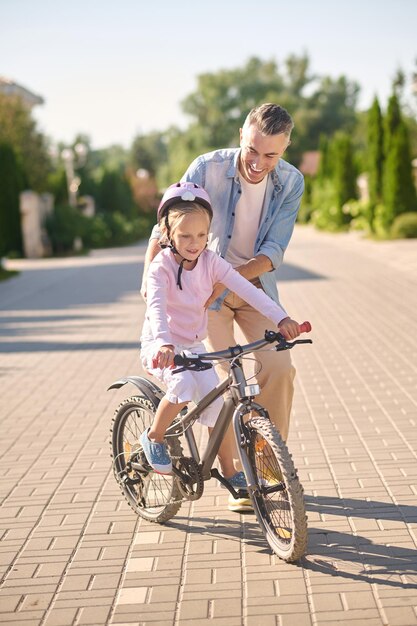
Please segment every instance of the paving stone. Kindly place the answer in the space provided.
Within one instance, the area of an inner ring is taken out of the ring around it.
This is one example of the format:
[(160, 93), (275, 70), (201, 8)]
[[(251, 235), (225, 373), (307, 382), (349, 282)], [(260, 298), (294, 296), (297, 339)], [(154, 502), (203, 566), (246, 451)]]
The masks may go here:
[(88, 625), (93, 625), (106, 624), (108, 619), (110, 615), (110, 607), (85, 607), (81, 608), (77, 615), (77, 626)]
[(58, 609), (54, 608), (48, 615), (45, 622), (45, 626), (67, 626), (73, 623), (74, 620), (77, 613), (77, 608), (72, 608)]
[[(406, 328), (417, 307), (417, 251), (414, 241), (371, 242), (350, 234), (331, 235), (298, 226), (286, 254), (287, 269), (280, 282), (281, 298), (294, 317), (312, 317), (314, 345), (291, 351), (297, 371), (294, 410), (289, 445), (305, 488), (310, 537), (308, 558), (297, 564), (286, 564), (271, 554), (253, 515), (238, 515), (227, 511), (227, 496), (213, 480), (200, 501), (185, 504), (175, 518), (162, 527), (139, 519), (125, 502), (113, 478), (108, 449), (108, 428), (116, 405), (135, 389), (104, 392), (111, 382), (127, 372), (140, 373), (136, 341), (145, 310), (137, 291), (138, 269), (143, 260), (144, 246), (94, 252), (86, 258), (12, 261), (23, 270), (17, 278), (0, 284), (0, 322), (5, 330), (0, 339), (0, 366), (5, 390), (0, 399), (0, 415), (3, 435), (0, 445), (0, 491), (3, 501), (0, 517), (1, 624), (48, 625), (174, 624), (245, 626), (319, 626), (323, 624), (390, 626), (416, 624), (415, 601), (417, 590), (417, 456), (415, 376), (416, 339)], [(382, 330), (390, 318), (398, 320), (395, 342)], [(196, 428), (198, 437), (207, 437), (203, 428)]]

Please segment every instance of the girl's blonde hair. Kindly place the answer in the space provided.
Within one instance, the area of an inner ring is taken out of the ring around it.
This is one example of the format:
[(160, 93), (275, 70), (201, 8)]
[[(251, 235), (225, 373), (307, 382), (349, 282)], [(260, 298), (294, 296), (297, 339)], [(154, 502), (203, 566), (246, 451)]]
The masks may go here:
[(173, 234), (180, 223), (185, 216), (191, 214), (196, 213), (207, 216), (209, 226), (211, 222), (211, 216), (209, 211), (199, 203), (195, 202), (183, 201), (185, 202), (180, 202), (171, 208), (170, 208), (166, 217), (162, 218), (159, 224), (161, 232), (160, 243), (167, 246), (170, 242)]

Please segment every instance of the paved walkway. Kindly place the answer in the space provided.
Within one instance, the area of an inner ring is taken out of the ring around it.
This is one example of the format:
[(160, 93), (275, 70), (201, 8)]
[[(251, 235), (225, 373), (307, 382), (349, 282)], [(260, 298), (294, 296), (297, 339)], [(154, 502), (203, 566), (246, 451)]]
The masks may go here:
[(9, 265), (21, 269), (21, 276), (0, 284), (0, 419), (1, 561), (0, 622), (4, 625), (158, 625), (210, 624), (233, 626), (393, 625), (417, 625), (417, 442), (416, 379), (417, 241), (375, 243), (350, 235), (333, 236), (298, 227), (288, 252), (280, 283), (282, 300), (295, 318), (312, 320), (314, 346), (300, 347), (294, 355), (298, 376), (290, 445), (305, 488), (309, 522), (309, 555), (298, 565), (288, 565), (269, 553), (253, 516), (229, 513), (225, 492), (210, 484), (201, 500), (183, 506), (177, 517), (163, 527), (138, 520), (124, 501), (111, 474), (108, 439), (111, 415), (130, 390), (105, 391), (109, 384), (122, 375), (140, 372), (136, 344), (145, 309), (137, 293), (144, 247), (96, 252), (85, 258), (13, 262)]

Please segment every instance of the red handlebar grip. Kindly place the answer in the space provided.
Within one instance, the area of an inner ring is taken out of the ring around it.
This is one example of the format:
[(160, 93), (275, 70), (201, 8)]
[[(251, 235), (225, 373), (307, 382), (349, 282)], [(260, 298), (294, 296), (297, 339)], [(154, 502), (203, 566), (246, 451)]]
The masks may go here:
[(311, 332), (312, 328), (310, 322), (306, 321), (301, 324), (300, 325), (300, 332), (303, 333), (307, 333)]

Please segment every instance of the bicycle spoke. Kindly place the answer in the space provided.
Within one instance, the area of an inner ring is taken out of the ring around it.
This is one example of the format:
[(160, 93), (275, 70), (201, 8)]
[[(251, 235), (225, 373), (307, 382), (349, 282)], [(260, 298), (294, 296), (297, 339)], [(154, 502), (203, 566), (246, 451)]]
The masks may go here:
[(248, 458), (256, 478), (258, 489), (252, 496), (255, 512), (262, 529), (269, 544), (278, 556), (288, 561), (296, 560), (305, 553), (307, 538), (307, 529), (302, 488), (298, 480), (292, 461), (285, 444), (271, 422), (267, 419), (258, 417), (248, 421), (246, 425), (250, 434), (250, 442), (247, 450)]
[[(152, 424), (155, 408), (147, 399), (140, 397), (134, 397), (123, 402), (116, 411), (112, 431), (112, 439), (111, 443), (115, 476), (130, 506), (140, 515), (150, 521), (161, 522), (168, 520), (178, 511), (181, 505), (181, 500), (178, 490), (175, 477), (171, 475), (160, 475), (151, 470), (142, 469), (141, 448), (139, 441), (141, 433)], [(181, 448), (178, 438), (172, 438), (169, 445), (172, 449), (173, 455), (177, 457), (181, 455)]]

